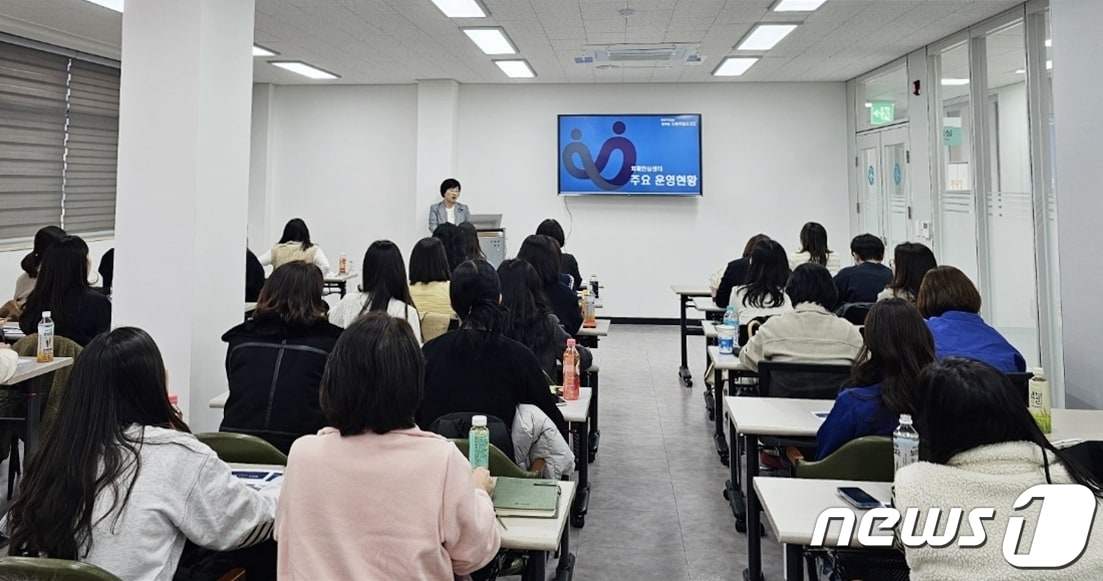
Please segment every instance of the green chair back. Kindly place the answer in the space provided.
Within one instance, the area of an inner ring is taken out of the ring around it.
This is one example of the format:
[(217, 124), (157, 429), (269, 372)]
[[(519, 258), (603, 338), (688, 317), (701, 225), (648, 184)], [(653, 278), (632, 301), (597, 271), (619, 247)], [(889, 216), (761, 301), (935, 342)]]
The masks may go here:
[(286, 466), (288, 457), (268, 442), (258, 437), (246, 434), (223, 432), (208, 432), (195, 435), (199, 440), (209, 446), (223, 462), (235, 463), (281, 465)]
[[(527, 471), (522, 469), (505, 455), (502, 451), (491, 443), (489, 450), (489, 470), (492, 476), (498, 476), (518, 478), (541, 478), (540, 473)], [(466, 439), (450, 439), (458, 447), (465, 457), (469, 457), (469, 441)]]
[(827, 457), (819, 461), (799, 461), (795, 468), (795, 475), (799, 478), (824, 479), (859, 480), (881, 482), (892, 482), (894, 478), (894, 465), (892, 441), (889, 436), (865, 436), (848, 442)]
[(118, 577), (92, 564), (60, 559), (21, 557), (5, 557), (0, 559), (0, 579), (19, 579), (31, 581), (121, 581)]

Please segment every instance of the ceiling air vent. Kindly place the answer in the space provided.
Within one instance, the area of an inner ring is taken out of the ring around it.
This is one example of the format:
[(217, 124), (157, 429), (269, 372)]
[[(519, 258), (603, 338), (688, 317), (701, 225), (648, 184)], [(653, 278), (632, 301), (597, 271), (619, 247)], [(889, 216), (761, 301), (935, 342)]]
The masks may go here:
[(582, 56), (574, 58), (577, 64), (593, 64), (596, 69), (624, 68), (668, 68), (677, 64), (699, 64), (703, 58), (697, 53), (698, 46), (694, 44), (617, 44), (613, 45), (589, 46), (584, 47)]

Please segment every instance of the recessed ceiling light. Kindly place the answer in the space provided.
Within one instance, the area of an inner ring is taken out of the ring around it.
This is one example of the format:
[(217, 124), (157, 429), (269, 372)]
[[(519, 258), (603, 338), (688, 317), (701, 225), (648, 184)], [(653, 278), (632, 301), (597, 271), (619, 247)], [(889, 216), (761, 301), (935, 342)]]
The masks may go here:
[(865, 102), (864, 106), (866, 107), (864, 108), (872, 108), (872, 105), (874, 105), (870, 102)]
[(448, 17), (453, 18), (482, 18), (487, 16), (486, 12), (476, 0), (432, 0), (435, 5)]
[(1013, 72), (1016, 74), (1025, 74), (1027, 70), (1023, 69), (1018, 69)]
[(329, 80), (341, 78), (337, 75), (317, 68), (299, 61), (269, 61), (270, 64), (315, 80)]
[(258, 45), (254, 45), (252, 49), (252, 56), (257, 57), (266, 57), (275, 56), (280, 54)]
[(486, 55), (503, 55), (516, 54), (517, 50), (510, 41), (501, 28), (466, 28), (462, 30)]
[(1052, 47), (1052, 39), (1046, 39), (1044, 43), (1045, 47), (1050, 48)]
[(729, 57), (724, 59), (713, 73), (713, 76), (741, 76), (760, 59), (756, 57)]
[(810, 12), (816, 10), (826, 2), (826, 0), (780, 0), (777, 5), (772, 10), (776, 12)]
[(124, 0), (86, 0), (92, 3), (121, 13), (123, 10)]
[(533, 78), (536, 76), (526, 60), (521, 59), (514, 59), (510, 60), (494, 60), (495, 64), (510, 78)]
[(941, 79), (941, 86), (963, 86), (969, 84), (969, 79), (951, 78), (945, 78)]
[(794, 24), (759, 24), (737, 45), (736, 50), (745, 51), (767, 51), (771, 49), (798, 27)]
[(1053, 68), (1053, 62), (1052, 60), (1048, 60), (1047, 62), (1046, 60), (1046, 69), (1048, 70), (1052, 70)]

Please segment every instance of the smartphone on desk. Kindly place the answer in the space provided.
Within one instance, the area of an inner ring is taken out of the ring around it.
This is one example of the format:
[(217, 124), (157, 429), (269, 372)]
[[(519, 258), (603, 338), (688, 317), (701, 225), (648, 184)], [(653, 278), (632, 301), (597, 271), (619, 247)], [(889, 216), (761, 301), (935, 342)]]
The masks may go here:
[(846, 502), (857, 508), (865, 510), (882, 507), (884, 505), (871, 495), (860, 488), (856, 487), (839, 487), (837, 490), (838, 495)]

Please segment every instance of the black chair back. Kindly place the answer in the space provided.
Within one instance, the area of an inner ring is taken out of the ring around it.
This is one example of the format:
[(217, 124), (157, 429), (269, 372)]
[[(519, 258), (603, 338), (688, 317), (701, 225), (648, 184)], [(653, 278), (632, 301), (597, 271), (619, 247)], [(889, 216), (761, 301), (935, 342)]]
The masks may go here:
[(763, 361), (759, 365), (759, 395), (763, 397), (777, 397), (834, 400), (841, 390), (852, 386), (851, 367), (847, 365), (836, 365)]
[[(477, 415), (486, 415), (474, 412), (454, 412), (437, 418), (429, 427), (429, 431), (450, 439), (467, 439), (472, 425), (472, 418)], [(501, 450), (511, 461), (516, 462), (514, 458), (514, 448), (512, 440), (510, 427), (506, 425), (504, 421), (494, 415), (487, 415), (487, 423), (490, 434), (490, 443)]]
[(846, 303), (836, 309), (835, 314), (840, 317), (845, 319), (855, 325), (862, 326), (865, 324), (865, 320), (874, 303)]
[(1016, 393), (1021, 400), (1029, 406), (1029, 381), (1033, 378), (1033, 373), (1029, 372), (1016, 372), (1005, 374), (1014, 386), (1016, 390)]

